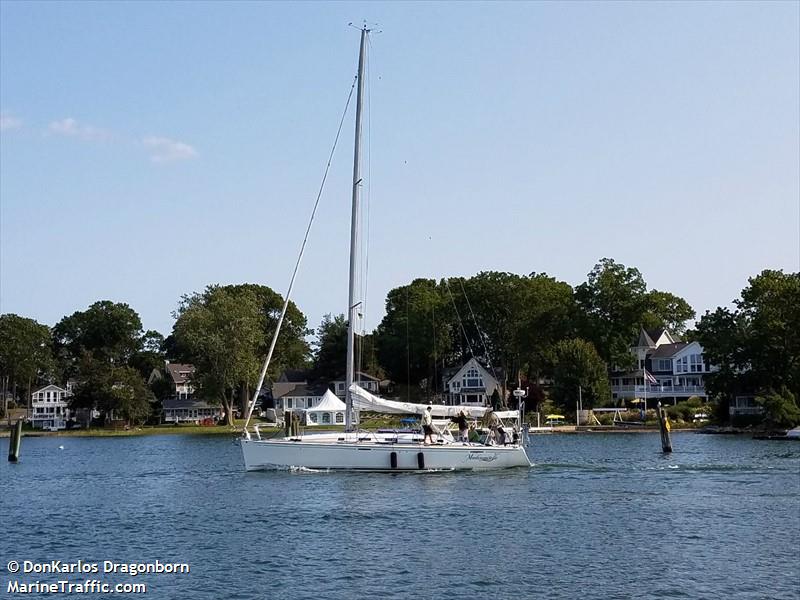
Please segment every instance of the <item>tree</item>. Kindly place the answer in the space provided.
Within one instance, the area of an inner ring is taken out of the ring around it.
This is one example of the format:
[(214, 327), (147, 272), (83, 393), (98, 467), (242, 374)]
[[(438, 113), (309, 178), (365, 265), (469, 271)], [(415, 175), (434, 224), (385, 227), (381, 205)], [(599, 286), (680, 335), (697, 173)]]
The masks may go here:
[(549, 358), (553, 347), (559, 341), (573, 337), (576, 332), (576, 324), (577, 308), (574, 300), (572, 287), (568, 284), (557, 280), (544, 273), (532, 273), (525, 280), (517, 318), (516, 339), (517, 352), (528, 379), (538, 380), (540, 375), (551, 375)]
[(153, 394), (148, 388), (137, 370), (131, 367), (122, 367), (115, 369), (113, 376), (113, 383), (110, 394), (113, 404), (109, 408), (115, 415), (124, 419), (130, 424), (142, 424), (150, 417), (154, 400)]
[(662, 327), (677, 335), (683, 335), (686, 330), (686, 321), (694, 318), (696, 313), (686, 300), (671, 293), (652, 289), (646, 296), (646, 311), (642, 325), (647, 329)]
[(736, 312), (721, 307), (712, 312), (707, 311), (698, 323), (692, 335), (702, 346), (706, 363), (717, 367), (717, 370), (708, 374), (705, 379), (705, 385), (709, 394), (721, 400), (719, 404), (720, 414), (728, 416), (728, 401), (750, 376), (745, 348), (747, 327), (743, 317)]
[(324, 381), (333, 381), (345, 372), (346, 364), (348, 323), (343, 314), (333, 317), (329, 314), (325, 314), (317, 331), (316, 349), (314, 357), (314, 377)]
[(592, 342), (602, 359), (611, 365), (623, 368), (632, 365), (634, 359), (628, 350), (643, 322), (643, 318), (648, 308), (648, 297), (646, 293), (646, 285), (638, 269), (626, 267), (608, 258), (602, 258), (588, 275), (587, 281), (575, 288), (575, 299), (581, 312), (580, 330), (584, 338)]
[[(451, 352), (452, 312), (449, 299), (444, 295), (448, 293), (433, 280), (417, 279), (407, 285), (392, 289), (386, 296), (386, 314), (374, 334), (378, 360), (393, 380), (414, 386), (423, 379), (433, 382), (437, 373), (437, 367)], [(435, 386), (428, 385), (428, 390)]]
[(30, 399), (31, 385), (39, 378), (51, 372), (53, 368), (53, 362), (51, 350), (51, 333), (50, 328), (31, 319), (9, 313), (0, 315), (0, 363), (0, 375), (2, 375), (3, 411), (7, 412), (6, 392), (11, 389), (15, 401), (17, 397), (17, 385), (25, 385)]
[[(464, 281), (456, 280), (450, 284), (459, 312), (463, 333), (469, 341), (472, 353), (484, 359), (485, 363), (496, 370), (499, 366), (505, 375), (514, 377), (520, 365), (520, 351), (517, 342), (518, 330), (525, 296), (526, 278), (510, 273), (487, 271), (482, 272)], [(506, 382), (504, 378), (500, 383), (505, 390)]]
[(85, 352), (80, 361), (78, 367), (80, 377), (69, 403), (72, 409), (98, 410), (106, 422), (121, 418), (130, 424), (143, 423), (150, 415), (154, 397), (136, 369), (126, 366), (115, 366), (108, 362), (97, 359), (90, 352)]
[[(185, 296), (179, 306), (173, 331), (175, 344), (195, 367), (193, 382), (197, 394), (212, 402), (220, 402), (224, 407), (228, 424), (233, 425), (234, 402), (237, 396), (245, 405), (248, 387), (255, 384), (272, 336), (282, 304), (280, 296), (267, 287), (248, 284), (225, 286), (211, 285), (203, 292)], [(305, 364), (308, 353), (308, 346), (304, 338), (307, 332), (305, 316), (290, 302), (269, 372), (274, 377), (280, 370)]]
[(127, 365), (132, 356), (142, 348), (142, 324), (139, 315), (127, 304), (108, 301), (97, 301), (85, 311), (78, 311), (60, 321), (53, 329), (54, 348), (64, 380), (77, 375), (77, 365), (83, 355), (88, 352), (97, 360), (116, 365)]
[(770, 390), (763, 396), (757, 397), (756, 400), (764, 409), (766, 423), (771, 427), (784, 428), (792, 428), (800, 423), (800, 412), (795, 395), (784, 385), (779, 391)]
[(721, 408), (735, 393), (752, 393), (765, 397), (774, 395), (773, 391), (784, 388), (796, 398), (800, 395), (800, 339), (797, 334), (800, 329), (800, 273), (785, 273), (773, 270), (765, 270), (757, 276), (750, 278), (739, 299), (734, 301), (735, 309), (720, 308), (705, 314), (700, 320), (693, 335), (703, 347), (707, 362), (716, 365), (719, 370), (708, 377), (707, 387), (711, 393), (719, 398)]
[(746, 325), (744, 347), (746, 359), (760, 389), (779, 389), (785, 385), (796, 397), (800, 396), (800, 303), (800, 273), (785, 274), (781, 271), (765, 270), (757, 276), (749, 279), (749, 285), (741, 291), (741, 299), (736, 301), (738, 312)]
[(159, 369), (163, 368), (166, 355), (163, 349), (165, 338), (159, 332), (152, 330), (147, 330), (140, 339), (140, 347), (130, 358), (129, 364), (138, 371), (140, 375), (143, 379), (147, 380), (154, 369)]
[(555, 403), (564, 408), (571, 408), (571, 403), (578, 398), (580, 386), (584, 405), (589, 407), (602, 405), (611, 399), (607, 373), (607, 368), (591, 342), (576, 338), (559, 342), (554, 346), (551, 357), (553, 367), (554, 381), (551, 396)]

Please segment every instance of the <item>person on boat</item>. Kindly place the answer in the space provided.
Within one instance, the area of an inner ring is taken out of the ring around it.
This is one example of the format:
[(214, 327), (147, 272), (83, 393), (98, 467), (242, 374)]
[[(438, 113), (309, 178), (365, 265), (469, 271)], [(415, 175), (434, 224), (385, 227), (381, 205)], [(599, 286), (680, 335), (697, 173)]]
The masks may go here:
[(466, 413), (462, 408), (457, 415), (451, 418), (451, 421), (458, 425), (459, 433), (459, 437), (462, 442), (467, 443), (469, 442), (469, 422)]
[(428, 406), (422, 415), (422, 423), (424, 438), (424, 445), (429, 445), (434, 443), (432, 438), (434, 431), (431, 413), (433, 407)]
[(505, 432), (502, 426), (501, 420), (493, 410), (489, 408), (486, 413), (485, 418), (486, 424), (489, 429), (489, 434), (486, 441), (487, 445), (492, 445), (494, 444), (505, 445)]

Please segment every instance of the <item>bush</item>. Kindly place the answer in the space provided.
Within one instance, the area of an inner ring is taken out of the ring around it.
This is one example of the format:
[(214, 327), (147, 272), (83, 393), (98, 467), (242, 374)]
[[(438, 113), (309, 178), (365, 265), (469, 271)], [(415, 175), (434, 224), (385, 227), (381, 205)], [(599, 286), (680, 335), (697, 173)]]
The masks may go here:
[(778, 391), (771, 390), (766, 395), (757, 397), (756, 402), (764, 407), (765, 423), (769, 426), (781, 428), (791, 428), (800, 423), (800, 412), (794, 395), (784, 386)]
[(593, 413), (595, 417), (600, 423), (602, 425), (607, 426), (613, 424), (614, 417), (614, 413), (608, 413), (605, 412), (601, 413)]
[(680, 402), (676, 405), (666, 406), (665, 410), (670, 419), (675, 422), (694, 423), (695, 421), (694, 415), (702, 413), (707, 415), (706, 419), (710, 419), (714, 412), (714, 406), (704, 403), (702, 399), (696, 396), (694, 396), (683, 402)]

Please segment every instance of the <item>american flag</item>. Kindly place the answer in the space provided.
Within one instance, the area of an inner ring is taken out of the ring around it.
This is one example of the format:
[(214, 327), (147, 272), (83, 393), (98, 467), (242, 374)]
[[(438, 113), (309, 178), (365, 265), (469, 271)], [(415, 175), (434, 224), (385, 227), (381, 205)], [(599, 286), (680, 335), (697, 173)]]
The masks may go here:
[(651, 374), (644, 369), (644, 377), (649, 383), (658, 385), (658, 383), (657, 379)]

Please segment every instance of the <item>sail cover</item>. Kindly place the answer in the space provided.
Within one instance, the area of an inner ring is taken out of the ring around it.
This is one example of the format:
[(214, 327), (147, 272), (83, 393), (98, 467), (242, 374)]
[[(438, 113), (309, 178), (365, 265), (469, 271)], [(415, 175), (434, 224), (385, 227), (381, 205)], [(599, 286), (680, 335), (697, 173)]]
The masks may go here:
[[(422, 414), (429, 405), (387, 400), (374, 395), (355, 384), (353, 384), (350, 388), (354, 408), (363, 411), (369, 411), (390, 414)], [(453, 406), (431, 405), (432, 409), (431, 413), (433, 417), (454, 417), (463, 409), (469, 417), (482, 418), (489, 409), (485, 407)], [(514, 418), (518, 415), (518, 411), (507, 411), (498, 414), (504, 418)]]

